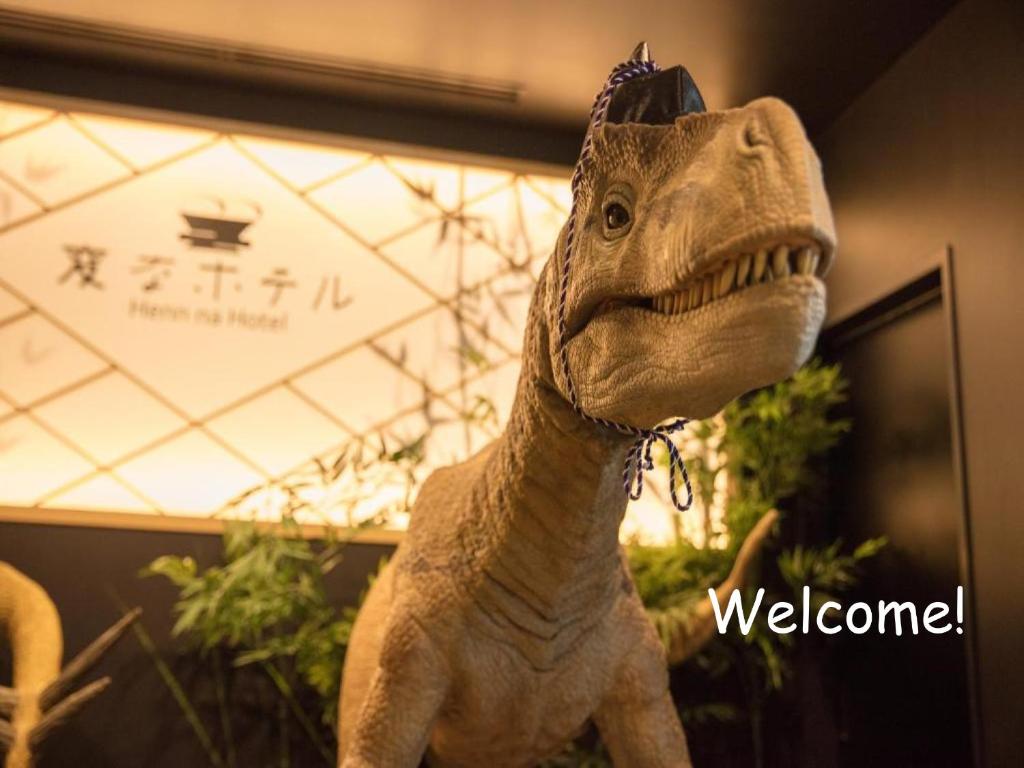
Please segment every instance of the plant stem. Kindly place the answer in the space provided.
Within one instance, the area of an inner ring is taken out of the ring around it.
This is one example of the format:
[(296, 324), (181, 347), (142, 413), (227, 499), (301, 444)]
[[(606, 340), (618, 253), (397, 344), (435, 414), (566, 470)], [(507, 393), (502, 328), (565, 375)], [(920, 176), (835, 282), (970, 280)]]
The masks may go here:
[(221, 726), (227, 754), (227, 761), (229, 768), (235, 768), (237, 761), (230, 713), (227, 703), (227, 696), (225, 684), (225, 672), (222, 660), (222, 653), (219, 648), (213, 651), (214, 677), (215, 688)]
[(226, 768), (225, 762), (216, 748), (208, 732), (201, 721), (196, 710), (173, 672), (160, 655), (151, 637), (140, 620), (132, 624), (132, 630), (139, 643), (150, 657), (157, 669), (160, 675), (204, 749), (212, 765), (216, 768)]
[(278, 699), (277, 714), (279, 733), (279, 768), (290, 768), (289, 732), (287, 707), (284, 699)]
[(329, 766), (333, 766), (335, 762), (334, 758), (317, 732), (315, 727), (301, 707), (295, 697), (292, 688), (282, 674), (272, 662), (261, 662), (261, 665), (274, 683), (278, 691), (288, 705), (293, 715)]

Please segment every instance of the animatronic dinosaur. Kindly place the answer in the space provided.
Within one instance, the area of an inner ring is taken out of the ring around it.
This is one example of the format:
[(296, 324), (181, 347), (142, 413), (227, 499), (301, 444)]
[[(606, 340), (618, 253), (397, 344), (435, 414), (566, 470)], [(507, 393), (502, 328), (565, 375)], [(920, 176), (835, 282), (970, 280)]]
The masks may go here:
[[(592, 719), (617, 766), (689, 766), (688, 746), (668, 689), (665, 652), (637, 594), (617, 536), (627, 503), (621, 461), (627, 456), (627, 491), (641, 483), (649, 445), (669, 432), (650, 428), (679, 414), (706, 419), (740, 394), (791, 375), (810, 354), (826, 310), (823, 276), (834, 255), (835, 236), (818, 160), (794, 112), (776, 99), (759, 99), (742, 108), (708, 113), (689, 75), (680, 67), (657, 73), (642, 44), (629, 62), (617, 68), (597, 103), (573, 184), (574, 210), (537, 285), (528, 317), (520, 381), (509, 424), (501, 437), (463, 464), (438, 470), (426, 481), (414, 506), (409, 532), (372, 588), (354, 626), (346, 658), (338, 724), (342, 768), (416, 766), (425, 753), (432, 764), (447, 766), (529, 766), (559, 751)], [(703, 606), (691, 635), (673, 649), (683, 659), (711, 635), (711, 610)]]
[(0, 625), (6, 626), (13, 662), (13, 687), (0, 686), (0, 747), (6, 751), (5, 768), (31, 768), (42, 742), (54, 729), (107, 687), (111, 681), (109, 677), (99, 679), (70, 694), (71, 687), (119, 638), (140, 613), (139, 608), (127, 614), (79, 654), (61, 671), (63, 640), (60, 620), (55, 606), (41, 586), (8, 564), (0, 561)]

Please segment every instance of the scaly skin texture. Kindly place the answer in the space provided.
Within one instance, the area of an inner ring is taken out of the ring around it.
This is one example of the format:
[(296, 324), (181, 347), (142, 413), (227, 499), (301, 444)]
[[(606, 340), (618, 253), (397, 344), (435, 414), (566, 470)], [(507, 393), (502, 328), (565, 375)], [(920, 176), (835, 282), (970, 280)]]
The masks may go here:
[[(593, 719), (617, 766), (689, 766), (686, 740), (668, 691), (665, 653), (636, 593), (617, 536), (627, 503), (620, 474), (629, 439), (587, 421), (571, 408), (558, 358), (558, 295), (563, 239), (539, 280), (528, 319), (520, 381), (512, 413), (504, 435), (474, 457), (430, 476), (415, 504), (410, 530), (360, 610), (347, 653), (340, 707), (340, 763), (344, 768), (416, 766), (423, 755), (439, 766), (530, 766), (561, 749)], [(645, 428), (679, 414), (695, 418), (709, 417), (738, 395), (790, 375), (809, 355), (824, 315), (823, 274), (834, 252), (834, 232), (817, 160), (794, 113), (777, 99), (762, 99), (738, 110), (688, 115), (667, 126), (607, 125), (598, 131), (579, 197), (578, 245), (570, 269), (567, 309), (569, 363), (583, 409), (588, 413)], [(779, 244), (812, 245), (823, 261), (818, 271), (744, 288), (681, 315), (655, 312), (651, 298), (679, 289), (729, 256)], [(606, 212), (613, 201), (629, 211), (629, 225), (610, 229)], [(694, 638), (701, 643), (711, 634), (700, 627)]]

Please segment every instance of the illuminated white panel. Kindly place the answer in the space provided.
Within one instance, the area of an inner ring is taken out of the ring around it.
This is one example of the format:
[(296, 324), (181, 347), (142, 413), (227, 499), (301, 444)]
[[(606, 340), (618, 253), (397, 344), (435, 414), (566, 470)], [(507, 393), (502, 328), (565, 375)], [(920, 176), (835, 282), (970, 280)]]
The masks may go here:
[[(465, 401), (462, 408), (480, 407), (481, 402), (493, 407), (494, 421), (486, 425), (494, 432), (498, 431), (507, 421), (510, 415), (519, 379), (520, 367), (518, 360), (513, 360), (487, 371), (480, 377), (467, 384), (465, 388)], [(459, 392), (450, 396), (459, 401)]]
[(477, 168), (465, 168), (463, 175), (463, 190), (462, 194), (463, 204), (492, 193), (502, 188), (511, 185), (514, 181), (515, 177), (511, 172)]
[(347, 432), (323, 417), (322, 413), (282, 386), (250, 401), (209, 422), (210, 430), (235, 446), (271, 476), (278, 476), (307, 462), (309, 457), (319, 455), (340, 444), (349, 436)]
[(89, 477), (71, 487), (65, 492), (49, 497), (41, 504), (45, 508), (98, 511), (103, 512), (113, 510), (136, 513), (155, 513), (154, 508), (131, 491), (124, 484), (107, 473), (101, 473)]
[(15, 316), (24, 312), (27, 308), (25, 304), (14, 297), (11, 293), (0, 288), (0, 322), (4, 322)]
[(309, 198), (332, 218), (367, 243), (374, 245), (427, 221), (438, 218), (443, 212), (438, 205), (410, 188), (409, 184), (382, 161), (377, 160), (309, 193)]
[(466, 377), (508, 358), (509, 353), (495, 344), (469, 323), (447, 307), (442, 307), (387, 334), (373, 342), (373, 347), (437, 393), (444, 392)]
[(27, 405), (60, 389), (71, 385), (101, 371), (106, 367), (103, 361), (68, 335), (40, 316), (33, 314), (0, 327), (0, 360), (4, 361), (0, 369), (0, 391), (19, 405)]
[(284, 181), (298, 189), (303, 190), (337, 176), (368, 161), (369, 157), (366, 153), (316, 146), (290, 141), (272, 140), (249, 136), (236, 136), (235, 141), (243, 149)]
[(162, 511), (175, 514), (208, 516), (214, 513), (228, 501), (260, 483), (264, 478), (232, 453), (206, 435), (195, 429), (117, 467), (114, 472), (157, 503)]
[(526, 183), (555, 205), (562, 214), (567, 215), (571, 211), (572, 197), (570, 186), (561, 178), (539, 175), (533, 175), (526, 178)]
[(419, 472), (421, 479), (425, 479), (433, 467), (444, 466), (464, 460), (485, 446), (491, 437), (476, 425), (468, 423), (456, 410), (443, 402), (438, 401), (430, 404), (428, 408), (411, 413), (397, 420), (382, 430), (383, 435), (389, 440), (389, 445), (407, 445), (422, 439), (426, 462)]
[[(113, 361), (198, 419), (344, 345), (354, 343), (432, 304), (431, 297), (304, 203), (225, 141), (80, 203), (31, 222), (0, 237), (4, 279), (106, 351)], [(226, 222), (223, 247), (195, 247), (216, 234), (195, 223), (212, 219)], [(67, 271), (87, 263), (95, 257), (95, 273)]]
[(39, 213), (42, 209), (40, 205), (33, 201), (25, 194), (17, 189), (10, 183), (0, 177), (0, 229), (10, 226), (28, 217)]
[(415, 380), (372, 348), (361, 347), (326, 363), (292, 381), (295, 387), (333, 415), (355, 433), (364, 433), (392, 419), (394, 415), (421, 406), (426, 396), (423, 385)]
[(21, 131), (45, 121), (54, 115), (53, 110), (43, 108), (25, 104), (18, 104), (0, 100), (0, 138), (16, 132)]
[(74, 114), (72, 118), (77, 126), (84, 130), (86, 134), (97, 140), (111, 152), (138, 171), (168, 160), (210, 141), (215, 136), (212, 132), (177, 126), (161, 125), (145, 121), (83, 114)]
[(0, 171), (48, 206), (56, 205), (130, 175), (130, 169), (88, 138), (63, 116), (34, 130), (22, 133), (0, 142)]
[(187, 422), (151, 395), (119, 373), (113, 372), (93, 380), (43, 404), (35, 409), (37, 416), (48, 425), (67, 437), (89, 455), (102, 464), (109, 465), (130, 453), (187, 426)]
[(442, 163), (395, 157), (387, 157), (382, 159), (386, 166), (396, 173), (405, 185), (416, 194), (432, 200), (444, 211), (453, 211), (459, 207), (461, 199), (461, 173), (459, 167), (449, 163)]
[(0, 423), (0, 489), (5, 503), (17, 505), (32, 505), (47, 493), (59, 488), (78, 477), (88, 474), (91, 469), (90, 463), (25, 415), (16, 415)]
[(460, 227), (439, 221), (431, 221), (380, 246), (380, 251), (401, 269), (415, 276), (433, 293), (443, 298), (452, 298), (461, 291), (478, 285), (497, 274), (509, 268), (510, 260), (491, 244)]
[[(404, 528), (407, 495), (436, 467), (471, 456), (499, 433), (514, 396), (523, 330), (533, 283), (567, 214), (568, 180), (402, 153), (263, 137), (125, 117), (0, 103), (0, 506), (167, 515), (277, 518), (294, 486), (303, 486), (301, 520), (351, 524), (383, 513), (390, 528)], [(361, 458), (328, 487), (321, 483), (323, 468), (352, 450)], [(408, 450), (424, 456), (412, 472), (379, 458)]]
[(493, 279), (485, 282), (465, 294), (461, 306), (464, 313), (487, 337), (495, 340), (507, 349), (518, 352), (522, 346), (524, 329), (536, 279), (532, 272), (520, 269), (508, 271)]

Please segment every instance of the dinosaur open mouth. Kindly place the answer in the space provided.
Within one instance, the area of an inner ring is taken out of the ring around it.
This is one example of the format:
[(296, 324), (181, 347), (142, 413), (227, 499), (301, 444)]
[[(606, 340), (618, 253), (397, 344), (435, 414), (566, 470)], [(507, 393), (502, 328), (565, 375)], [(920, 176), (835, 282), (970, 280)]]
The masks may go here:
[(821, 248), (817, 245), (802, 245), (779, 244), (769, 248), (763, 248), (751, 253), (744, 253), (724, 258), (713, 268), (690, 279), (678, 290), (657, 295), (647, 300), (647, 307), (663, 314), (677, 315), (693, 310), (747, 288), (797, 275), (816, 275), (821, 261)]
[(685, 279), (680, 288), (651, 296), (621, 296), (603, 300), (592, 311), (583, 325), (596, 317), (622, 309), (638, 309), (663, 315), (678, 316), (751, 288), (768, 283), (776, 283), (794, 277), (822, 277), (828, 269), (828, 259), (822, 255), (825, 249), (819, 242), (802, 240), (795, 242), (774, 243), (746, 251), (727, 255), (714, 261), (712, 266), (704, 269), (698, 274)]

